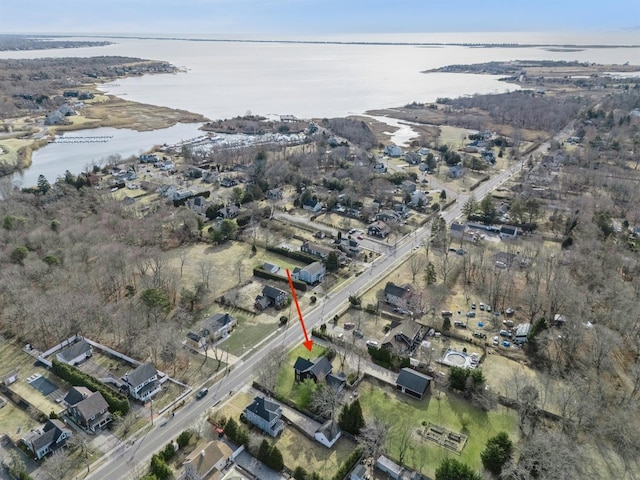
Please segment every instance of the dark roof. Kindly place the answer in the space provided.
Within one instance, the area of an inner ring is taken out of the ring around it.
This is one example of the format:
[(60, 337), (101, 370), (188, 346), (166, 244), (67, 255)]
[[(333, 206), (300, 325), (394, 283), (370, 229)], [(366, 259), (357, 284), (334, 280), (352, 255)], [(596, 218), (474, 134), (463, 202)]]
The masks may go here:
[(341, 429), (338, 423), (331, 420), (326, 421), (317, 431), (323, 433), (327, 440), (331, 441), (337, 437), (341, 433)]
[(56, 419), (50, 419), (42, 427), (42, 429), (37, 431), (32, 434), (33, 436), (30, 440), (33, 445), (34, 450), (36, 451), (52, 443), (56, 442), (63, 432), (71, 432), (64, 423)]
[(464, 232), (466, 228), (466, 226), (465, 224), (457, 223), (452, 223), (450, 228), (451, 228), (452, 231), (459, 231)]
[(323, 271), (325, 269), (324, 265), (320, 262), (312, 262), (312, 263), (304, 267), (302, 270), (312, 275), (314, 275), (318, 273)]
[(219, 329), (233, 322), (235, 319), (227, 313), (219, 313), (214, 315), (213, 315), (208, 323), (213, 326), (217, 329)]
[(66, 361), (70, 361), (85, 353), (89, 352), (92, 348), (90, 344), (83, 339), (82, 339), (70, 346), (60, 351), (58, 354), (62, 359)]
[(199, 343), (202, 338), (202, 336), (197, 333), (191, 331), (186, 334), (187, 338), (195, 342)]
[(91, 395), (77, 404), (76, 407), (78, 411), (86, 421), (93, 417), (104, 411), (108, 408), (108, 404), (100, 392), (96, 392)]
[(264, 287), (262, 291), (262, 295), (269, 298), (274, 299), (276, 299), (279, 295), (283, 294), (287, 294), (284, 291), (272, 286), (268, 285), (264, 286)]
[(157, 370), (150, 363), (142, 364), (128, 374), (127, 379), (128, 383), (134, 387), (140, 385), (155, 375), (157, 375)]
[(432, 378), (419, 372), (407, 367), (406, 367), (401, 370), (396, 382), (396, 384), (417, 393), (424, 394)]
[(250, 411), (256, 415), (270, 423), (273, 420), (279, 417), (279, 413), (280, 405), (276, 403), (259, 396), (254, 398), (254, 401), (244, 410)]
[(85, 387), (72, 387), (64, 397), (64, 402), (69, 405), (73, 406), (77, 404), (86, 398), (90, 396), (93, 392)]
[(313, 363), (309, 360), (299, 356), (294, 364), (294, 369), (301, 372), (308, 371), (313, 365)]
[(502, 233), (512, 235), (518, 231), (518, 228), (514, 226), (508, 225), (502, 225), (500, 229), (500, 233)]
[(326, 380), (327, 384), (335, 388), (338, 388), (342, 386), (346, 383), (346, 375), (342, 372), (340, 372), (336, 374), (330, 373), (326, 376)]
[(390, 282), (388, 282), (385, 287), (384, 291), (385, 295), (391, 295), (402, 298), (406, 296), (410, 291), (410, 290), (400, 286), (398, 286)]

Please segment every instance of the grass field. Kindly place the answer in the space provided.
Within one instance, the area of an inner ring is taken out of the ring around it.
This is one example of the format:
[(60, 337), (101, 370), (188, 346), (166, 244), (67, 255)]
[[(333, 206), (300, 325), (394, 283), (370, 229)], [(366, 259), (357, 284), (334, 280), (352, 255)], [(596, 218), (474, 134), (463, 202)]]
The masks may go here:
[[(424, 400), (417, 400), (396, 392), (390, 387), (384, 387), (365, 381), (358, 389), (365, 420), (377, 417), (390, 424), (392, 428), (386, 444), (390, 455), (397, 458), (399, 454), (400, 433), (406, 428), (415, 429), (421, 428), (423, 422), (430, 422), (451, 430), (468, 435), (468, 439), (458, 459), (481, 471), (480, 452), (484, 449), (487, 439), (504, 430), (515, 438), (517, 431), (517, 422), (516, 413), (501, 406), (489, 412), (482, 412), (458, 397), (444, 392), (438, 394), (434, 388)], [(433, 475), (441, 460), (449, 456), (459, 456), (435, 444), (423, 439), (414, 432), (412, 436), (413, 451), (406, 455), (405, 462), (414, 469), (420, 469), (420, 458), (426, 458), (426, 462), (423, 466), (423, 473)]]
[(16, 441), (39, 424), (34, 420), (24, 411), (15, 406), (10, 400), (5, 399), (7, 403), (4, 407), (0, 408), (0, 432), (6, 433), (14, 441)]
[(228, 352), (233, 355), (239, 356), (278, 329), (278, 319), (264, 320), (265, 315), (261, 315), (256, 317), (246, 316), (242, 316), (238, 317), (238, 325), (234, 331), (225, 341), (220, 344), (221, 349)]

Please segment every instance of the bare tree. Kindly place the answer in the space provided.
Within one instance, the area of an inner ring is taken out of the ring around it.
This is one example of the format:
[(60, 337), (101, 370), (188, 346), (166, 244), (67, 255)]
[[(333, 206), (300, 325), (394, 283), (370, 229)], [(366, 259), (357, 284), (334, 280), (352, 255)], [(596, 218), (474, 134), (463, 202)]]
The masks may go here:
[(256, 366), (256, 373), (257, 379), (261, 386), (271, 392), (275, 392), (278, 381), (278, 376), (280, 369), (286, 358), (286, 353), (283, 347), (278, 346), (271, 350)]
[(66, 477), (73, 466), (73, 461), (69, 456), (68, 450), (64, 449), (60, 449), (51, 454), (46, 460), (44, 464), (44, 470), (52, 480), (58, 480)]
[(413, 429), (409, 421), (405, 420), (400, 422), (393, 427), (391, 434), (396, 440), (396, 444), (398, 449), (398, 460), (401, 465), (405, 464), (406, 456), (413, 443), (412, 441)]
[(365, 456), (377, 459), (380, 455), (386, 451), (386, 442), (390, 432), (390, 425), (378, 417), (374, 417), (361, 431), (358, 440), (361, 447), (363, 448)]
[(213, 263), (210, 261), (202, 261), (198, 264), (202, 282), (207, 290), (209, 290), (210, 284), (211, 275), (213, 271)]
[(409, 263), (409, 267), (411, 272), (412, 278), (412, 284), (415, 284), (415, 280), (417, 275), (425, 268), (426, 262), (425, 258), (417, 254), (413, 254), (410, 259)]
[(325, 384), (316, 390), (310, 404), (311, 408), (321, 416), (329, 419), (333, 422), (335, 418), (335, 415), (341, 405), (344, 394), (343, 389), (338, 385)]

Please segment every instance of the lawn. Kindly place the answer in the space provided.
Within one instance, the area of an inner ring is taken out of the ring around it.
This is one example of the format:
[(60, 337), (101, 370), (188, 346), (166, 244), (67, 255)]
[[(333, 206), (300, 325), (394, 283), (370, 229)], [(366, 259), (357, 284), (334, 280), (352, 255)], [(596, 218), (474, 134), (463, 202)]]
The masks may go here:
[(13, 403), (5, 397), (1, 397), (7, 401), (6, 405), (0, 408), (0, 432), (5, 432), (14, 441), (16, 441), (23, 436), (33, 428), (37, 426), (37, 422), (30, 417), (26, 412), (20, 409)]
[[(515, 412), (501, 406), (489, 412), (482, 412), (457, 396), (443, 392), (439, 394), (434, 388), (424, 400), (415, 400), (397, 392), (390, 387), (382, 387), (365, 380), (358, 389), (365, 420), (370, 420), (374, 415), (393, 426), (387, 442), (388, 453), (393, 457), (399, 457), (400, 431), (406, 426), (413, 429), (419, 429), (424, 421), (433, 423), (456, 432), (463, 433), (469, 437), (459, 459), (476, 469), (481, 470), (480, 452), (484, 449), (487, 439), (503, 430), (515, 437), (517, 433), (517, 420)], [(423, 439), (414, 432), (412, 436), (414, 449), (408, 452), (405, 458), (407, 465), (416, 469), (420, 468), (420, 457), (424, 458), (423, 473), (432, 476), (442, 459), (456, 455), (435, 444)]]
[(284, 365), (280, 370), (278, 377), (278, 383), (276, 389), (276, 393), (284, 398), (288, 398), (292, 401), (297, 404), (298, 400), (299, 390), (298, 385), (295, 381), (293, 366), (296, 360), (299, 356), (305, 358), (314, 359), (324, 354), (327, 349), (314, 343), (312, 350), (310, 353), (302, 344), (290, 352)]
[(265, 321), (266, 315), (260, 315), (255, 317), (243, 316), (238, 316), (238, 325), (231, 335), (219, 345), (221, 349), (233, 355), (237, 356), (241, 355), (272, 333), (277, 330), (279, 324), (278, 320), (269, 318)]

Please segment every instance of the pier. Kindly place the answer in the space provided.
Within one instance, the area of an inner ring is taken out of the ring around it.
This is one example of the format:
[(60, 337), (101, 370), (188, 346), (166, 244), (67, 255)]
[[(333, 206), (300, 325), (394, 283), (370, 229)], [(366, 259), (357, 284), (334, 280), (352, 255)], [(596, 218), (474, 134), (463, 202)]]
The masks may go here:
[(106, 143), (114, 137), (111, 135), (109, 136), (62, 136), (56, 137), (49, 143)]

